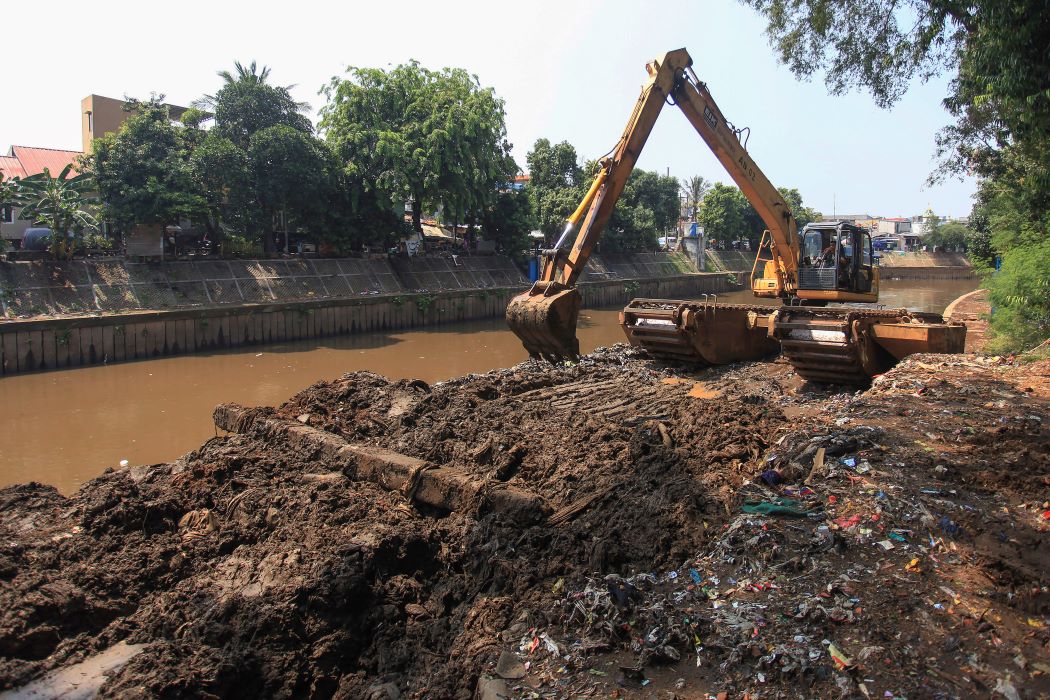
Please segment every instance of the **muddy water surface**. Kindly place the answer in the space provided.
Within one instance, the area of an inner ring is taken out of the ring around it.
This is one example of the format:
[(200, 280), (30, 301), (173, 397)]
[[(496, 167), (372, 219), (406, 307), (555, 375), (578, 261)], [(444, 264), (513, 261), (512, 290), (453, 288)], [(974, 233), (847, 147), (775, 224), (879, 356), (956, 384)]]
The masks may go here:
[[(0, 452), (0, 486), (34, 480), (54, 485), (66, 494), (124, 458), (133, 464), (165, 462), (196, 447), (214, 433), (210, 412), (216, 404), (229, 401), (250, 405), (273, 405), (319, 380), (331, 379), (349, 371), (370, 370), (392, 378), (421, 378), (429, 382), (513, 365), (527, 358), (518, 340), (507, 330), (501, 318), (419, 330), (300, 341), (229, 351), (0, 378), (0, 401), (5, 419)], [(940, 312), (955, 298), (978, 287), (976, 279), (943, 281), (884, 281), (881, 298), (884, 305)], [(582, 351), (623, 341), (615, 309), (583, 310), (578, 329)], [(749, 291), (720, 295), (719, 302), (755, 303)]]

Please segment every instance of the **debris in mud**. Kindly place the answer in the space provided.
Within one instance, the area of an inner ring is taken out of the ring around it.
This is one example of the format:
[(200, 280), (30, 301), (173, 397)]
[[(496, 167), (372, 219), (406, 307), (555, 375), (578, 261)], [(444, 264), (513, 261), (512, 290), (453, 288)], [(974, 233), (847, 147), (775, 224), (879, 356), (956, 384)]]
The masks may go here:
[(742, 694), (907, 696), (1047, 693), (1050, 598), (1044, 549), (1050, 482), (1046, 366), (997, 364), (968, 356), (910, 358), (860, 393), (803, 385), (785, 363), (748, 364), (698, 372), (641, 359), (619, 345), (557, 368), (533, 363), (429, 386), (360, 372), (315, 385), (275, 409), (218, 408), (215, 422), (230, 433), (169, 464), (115, 471), (90, 482), (69, 499), (33, 483), (0, 491), (0, 688), (17, 687), (122, 643), (143, 646), (101, 687), (101, 695), (374, 697), (738, 697)]

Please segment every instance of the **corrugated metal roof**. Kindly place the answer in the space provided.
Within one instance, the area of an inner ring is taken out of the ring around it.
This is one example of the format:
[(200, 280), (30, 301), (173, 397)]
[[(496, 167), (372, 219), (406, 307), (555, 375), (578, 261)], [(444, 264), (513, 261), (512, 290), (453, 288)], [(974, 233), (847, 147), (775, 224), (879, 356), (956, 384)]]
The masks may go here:
[(19, 146), (11, 146), (11, 155), (18, 160), (26, 176), (42, 173), (46, 167), (52, 176), (57, 177), (68, 164), (75, 164), (72, 173), (76, 173), (75, 160), (83, 152)]
[(453, 237), (451, 233), (445, 229), (439, 226), (426, 224), (421, 224), (425, 236), (431, 237), (452, 239)]
[(18, 159), (12, 156), (0, 156), (0, 173), (5, 181), (17, 177), (25, 177), (26, 174)]

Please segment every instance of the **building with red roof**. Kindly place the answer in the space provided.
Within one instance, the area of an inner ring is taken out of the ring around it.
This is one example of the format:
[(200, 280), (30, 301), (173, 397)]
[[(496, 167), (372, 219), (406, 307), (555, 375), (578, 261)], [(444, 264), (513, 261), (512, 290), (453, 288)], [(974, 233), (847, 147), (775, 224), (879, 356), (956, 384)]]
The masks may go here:
[[(53, 176), (58, 176), (67, 165), (72, 165), (74, 174), (77, 168), (77, 158), (83, 154), (79, 151), (73, 151), (22, 146), (12, 146), (7, 155), (0, 156), (0, 173), (4, 180), (26, 177), (42, 173), (46, 170)], [(20, 242), (26, 228), (32, 227), (32, 222), (18, 219), (19, 208), (10, 206), (0, 209), (0, 237), (9, 242)]]

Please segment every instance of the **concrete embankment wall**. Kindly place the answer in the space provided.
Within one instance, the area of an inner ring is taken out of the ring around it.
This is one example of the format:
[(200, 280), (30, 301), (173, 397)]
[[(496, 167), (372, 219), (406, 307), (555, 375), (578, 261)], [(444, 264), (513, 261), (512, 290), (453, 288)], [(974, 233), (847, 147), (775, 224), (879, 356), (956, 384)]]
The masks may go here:
[[(300, 298), (291, 301), (245, 302), (183, 308), (140, 310), (100, 315), (20, 319), (0, 322), (0, 374), (65, 368), (218, 350), (235, 347), (366, 332), (379, 332), (431, 326), (451, 322), (502, 317), (509, 299), (528, 285), (512, 265), (514, 283), (497, 285), (490, 270), (491, 287), (424, 291), (425, 287), (409, 288), (407, 284), (463, 284), (467, 279), (463, 274), (451, 275), (442, 260), (419, 260), (412, 269), (390, 272), (397, 289), (394, 293), (374, 291), (343, 297)], [(686, 298), (733, 289), (726, 275), (702, 273), (664, 277), (596, 280), (580, 284), (585, 305), (593, 307), (622, 304), (635, 297)], [(325, 279), (326, 288), (335, 287), (334, 281)], [(471, 270), (471, 279), (478, 280), (477, 270)], [(382, 281), (374, 278), (371, 284), (382, 285)]]
[(745, 272), (749, 275), (752, 270), (755, 260), (755, 253), (743, 251), (730, 251), (706, 250), (705, 255), (709, 269), (731, 272), (739, 274)]
[[(879, 255), (880, 279), (910, 280), (973, 279), (977, 276), (965, 255), (957, 253), (906, 253), (884, 252)], [(712, 269), (750, 275), (754, 261), (754, 253), (742, 251), (707, 251), (708, 261)]]
[(977, 275), (964, 253), (928, 253), (924, 252), (900, 253), (891, 251), (880, 253), (880, 279), (907, 280), (975, 279)]

